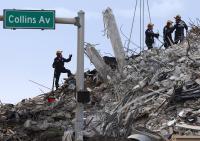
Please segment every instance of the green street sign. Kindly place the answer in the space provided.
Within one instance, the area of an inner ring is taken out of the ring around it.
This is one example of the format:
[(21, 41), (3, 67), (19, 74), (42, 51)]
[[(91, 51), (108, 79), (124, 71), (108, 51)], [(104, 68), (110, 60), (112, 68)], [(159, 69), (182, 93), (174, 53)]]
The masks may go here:
[(17, 10), (5, 9), (4, 12), (4, 18), (3, 27), (6, 29), (55, 29), (55, 11), (53, 10)]

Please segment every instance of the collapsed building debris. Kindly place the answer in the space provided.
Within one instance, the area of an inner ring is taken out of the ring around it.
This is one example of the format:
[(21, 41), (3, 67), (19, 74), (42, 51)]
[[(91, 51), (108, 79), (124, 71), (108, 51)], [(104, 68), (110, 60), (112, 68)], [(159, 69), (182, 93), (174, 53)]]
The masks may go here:
[(99, 54), (96, 49), (92, 46), (92, 44), (87, 43), (86, 46), (85, 51), (86, 49), (86, 53), (89, 58), (94, 65), (97, 70), (104, 81), (107, 81), (108, 76), (111, 72), (110, 68), (107, 66), (103, 59)]
[[(109, 98), (106, 94), (102, 99), (113, 101), (105, 104), (104, 110), (102, 112), (103, 116), (101, 128), (103, 128), (102, 133), (103, 134), (111, 136), (126, 136), (134, 132), (134, 128), (141, 126), (147, 128), (160, 134), (165, 137), (169, 137), (173, 134), (188, 135), (200, 135), (198, 119), (199, 100), (198, 99), (200, 95), (199, 91), (200, 85), (196, 82), (199, 82), (199, 66), (195, 64), (199, 64), (200, 46), (199, 47), (200, 39), (197, 33), (190, 32), (187, 39), (190, 43), (189, 47), (187, 41), (179, 45), (175, 45), (166, 50), (158, 49), (153, 49), (149, 51), (144, 51), (141, 55), (134, 59), (130, 59), (125, 67), (123, 72), (127, 78), (123, 80), (117, 80), (117, 82), (112, 82), (114, 88), (112, 94)], [(179, 114), (183, 110), (190, 108), (186, 114), (187, 116), (181, 118)]]
[[(96, 53), (95, 48), (90, 46), (86, 50), (90, 53), (89, 57), (95, 65), (96, 69), (85, 73), (85, 88), (91, 93), (91, 101), (85, 105), (84, 112), (84, 125), (83, 132), (85, 141), (96, 141), (105, 140), (109, 141), (118, 140), (122, 140), (127, 141), (133, 139), (139, 140), (143, 139), (151, 141), (164, 141), (170, 139), (178, 141), (181, 135), (192, 137), (195, 135), (200, 136), (200, 130), (200, 67), (200, 30), (195, 29), (189, 32), (185, 42), (172, 46), (166, 50), (158, 48), (150, 50), (144, 51), (139, 55), (124, 61), (121, 65), (121, 73), (117, 70), (110, 70), (100, 55)], [(76, 87), (75, 80), (71, 78), (65, 80), (65, 83), (58, 90), (37, 96), (31, 99), (25, 99), (15, 105), (11, 104), (0, 104), (0, 141), (65, 141), (73, 140), (74, 132), (75, 115), (76, 101), (75, 97)], [(111, 73), (111, 79), (98, 83), (94, 83), (94, 78), (98, 75), (106, 76)], [(52, 95), (57, 99), (54, 100), (47, 100)], [(116, 55), (116, 63), (120, 64), (118, 59)], [(105, 70), (101, 70), (103, 66), (106, 67)], [(119, 77), (123, 73), (123, 78)]]
[(112, 70), (116, 70), (117, 68), (117, 62), (115, 57), (104, 56), (103, 59), (106, 64), (110, 66)]
[(115, 18), (111, 9), (109, 8), (107, 8), (103, 13), (103, 17), (105, 29), (107, 31), (107, 35), (109, 39), (110, 38), (112, 46), (112, 47), (114, 51), (115, 56), (118, 63), (118, 68), (121, 73), (122, 73), (122, 70), (125, 64), (125, 54), (122, 43), (118, 28), (116, 22)]

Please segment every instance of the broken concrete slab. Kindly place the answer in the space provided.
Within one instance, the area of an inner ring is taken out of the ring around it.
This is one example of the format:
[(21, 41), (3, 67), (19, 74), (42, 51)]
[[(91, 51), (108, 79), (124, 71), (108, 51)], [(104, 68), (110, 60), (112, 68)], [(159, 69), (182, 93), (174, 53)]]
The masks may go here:
[(107, 81), (107, 77), (111, 74), (111, 68), (110, 70), (109, 66), (106, 65), (103, 59), (99, 54), (95, 48), (90, 44), (89, 43), (87, 44), (85, 49), (86, 49), (87, 56), (88, 56), (90, 60), (94, 65), (97, 70), (102, 78), (103, 78), (104, 81)]
[(121, 73), (122, 73), (123, 69), (123, 68), (125, 65), (125, 54), (121, 39), (117, 25), (114, 15), (111, 9), (109, 8), (107, 8), (103, 13), (103, 18), (105, 29), (107, 32), (107, 34), (111, 41), (112, 47), (114, 51), (115, 56), (118, 63), (118, 68)]

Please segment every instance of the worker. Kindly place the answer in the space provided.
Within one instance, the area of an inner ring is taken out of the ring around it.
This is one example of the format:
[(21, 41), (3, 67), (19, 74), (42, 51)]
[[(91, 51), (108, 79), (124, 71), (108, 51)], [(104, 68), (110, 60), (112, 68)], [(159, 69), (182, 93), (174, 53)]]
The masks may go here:
[(174, 26), (175, 34), (175, 40), (174, 38), (175, 44), (176, 44), (183, 41), (184, 39), (184, 30), (185, 28), (187, 34), (188, 28), (188, 27), (184, 21), (182, 19), (181, 21), (181, 16), (180, 15), (176, 15), (178, 16), (174, 17), (176, 22)]
[(174, 42), (172, 38), (173, 28), (173, 24), (172, 26), (173, 22), (169, 20), (168, 20), (166, 25), (163, 30), (163, 35), (164, 47), (167, 48), (172, 45), (174, 44)]
[(54, 78), (56, 79), (55, 82), (56, 89), (58, 89), (59, 85), (58, 82), (59, 84), (59, 80), (61, 73), (67, 73), (69, 78), (72, 74), (71, 71), (65, 68), (64, 65), (65, 62), (70, 62), (72, 57), (72, 55), (70, 54), (68, 59), (63, 58), (62, 55), (62, 51), (58, 50), (56, 53), (56, 57), (57, 56), (54, 60), (52, 67), (55, 69), (54, 74)]
[(153, 28), (154, 24), (150, 23), (147, 25), (147, 30), (145, 31), (146, 39), (145, 37), (145, 42), (148, 48), (148, 49), (152, 49), (153, 48), (154, 38), (155, 36), (155, 38), (159, 38), (159, 33), (155, 33), (153, 32)]

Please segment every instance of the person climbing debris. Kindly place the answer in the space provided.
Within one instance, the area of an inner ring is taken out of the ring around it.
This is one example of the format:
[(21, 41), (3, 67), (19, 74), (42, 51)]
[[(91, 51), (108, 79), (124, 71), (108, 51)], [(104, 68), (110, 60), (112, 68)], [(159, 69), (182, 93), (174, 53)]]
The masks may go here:
[(65, 68), (64, 65), (65, 62), (70, 62), (72, 57), (72, 54), (70, 54), (68, 59), (66, 59), (63, 57), (62, 56), (62, 50), (61, 52), (60, 50), (56, 52), (56, 56), (58, 56), (54, 59), (54, 63), (53, 61), (52, 67), (55, 69), (54, 71), (55, 85), (57, 90), (59, 86), (59, 80), (61, 73), (67, 73), (69, 78), (72, 74), (70, 70)]
[(147, 30), (145, 31), (146, 39), (145, 37), (145, 42), (148, 48), (148, 49), (152, 49), (153, 48), (154, 38), (155, 36), (155, 38), (159, 38), (159, 33), (155, 33), (153, 32), (153, 28), (154, 24), (150, 23), (147, 25)]
[(185, 28), (187, 34), (188, 28), (188, 27), (186, 23), (182, 20), (181, 21), (181, 16), (180, 15), (176, 15), (178, 16), (174, 17), (176, 22), (174, 26), (175, 34), (175, 40), (174, 38), (175, 44), (179, 44), (178, 43), (183, 41), (184, 39), (184, 30)]
[(173, 28), (173, 24), (172, 26), (173, 22), (169, 20), (168, 20), (166, 25), (163, 30), (163, 35), (164, 47), (167, 48), (172, 45), (174, 44), (174, 42), (172, 38)]

